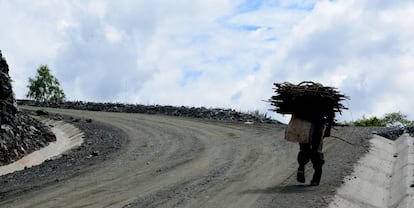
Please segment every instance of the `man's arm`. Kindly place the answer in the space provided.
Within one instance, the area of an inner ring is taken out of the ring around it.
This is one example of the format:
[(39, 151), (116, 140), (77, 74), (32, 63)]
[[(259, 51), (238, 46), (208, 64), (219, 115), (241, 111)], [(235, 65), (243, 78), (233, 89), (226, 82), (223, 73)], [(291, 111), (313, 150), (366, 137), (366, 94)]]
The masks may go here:
[(333, 111), (332, 114), (327, 117), (326, 120), (326, 125), (327, 125), (325, 129), (325, 131), (323, 137), (327, 137), (331, 136), (331, 129), (334, 123), (334, 119), (335, 115)]

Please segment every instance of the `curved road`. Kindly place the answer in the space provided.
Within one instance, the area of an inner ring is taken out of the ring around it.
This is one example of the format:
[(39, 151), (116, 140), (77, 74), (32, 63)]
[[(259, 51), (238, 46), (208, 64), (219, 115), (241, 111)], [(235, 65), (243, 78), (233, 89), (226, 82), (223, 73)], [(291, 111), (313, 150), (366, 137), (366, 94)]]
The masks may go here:
[[(122, 149), (123, 153), (92, 168), (87, 172), (67, 180), (52, 184), (44, 188), (26, 193), (11, 201), (2, 201), (8, 207), (93, 207), (218, 207), (273, 207), (275, 193), (280, 193), (279, 187), (290, 187), (308, 190), (312, 188), (296, 187), (294, 179), (296, 164), (297, 145), (283, 140), (284, 127), (277, 125), (247, 125), (231, 122), (212, 122), (189, 118), (170, 117), (154, 115), (96, 112), (56, 109), (46, 109), (52, 113), (64, 114), (76, 117), (84, 117), (113, 125), (123, 130), (128, 135), (128, 144)], [(331, 139), (327, 146), (328, 150), (338, 142)], [(295, 202), (295, 198), (289, 198), (288, 202)]]

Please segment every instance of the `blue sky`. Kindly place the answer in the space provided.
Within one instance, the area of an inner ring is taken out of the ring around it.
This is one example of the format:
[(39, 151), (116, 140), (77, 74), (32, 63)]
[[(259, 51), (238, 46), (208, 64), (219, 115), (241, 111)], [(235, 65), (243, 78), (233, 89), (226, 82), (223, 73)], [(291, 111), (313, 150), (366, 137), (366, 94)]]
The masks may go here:
[(24, 98), (29, 77), (33, 77), (41, 64), (47, 64), (59, 80), (69, 100), (116, 102), (233, 108), (237, 110), (267, 113), (282, 121), (289, 119), (268, 111), (271, 107), (264, 101), (273, 95), (272, 83), (288, 81), (295, 83), (306, 80), (311, 80), (335, 87), (352, 98), (345, 104), (351, 109), (338, 116), (339, 120), (353, 120), (365, 116), (380, 116), (390, 112), (401, 111), (414, 120), (413, 101), (411, 95), (414, 90), (414, 29), (414, 21), (411, 17), (414, 12), (414, 3), (410, 1), (364, 0), (282, 0), (278, 1), (242, 0), (154, 0), (116, 1), (104, 0), (68, 1), (52, 0), (36, 1), (22, 0), (18, 1), (0, 0), (0, 49), (10, 65), (10, 75), (14, 81), (13, 86), (17, 98)]

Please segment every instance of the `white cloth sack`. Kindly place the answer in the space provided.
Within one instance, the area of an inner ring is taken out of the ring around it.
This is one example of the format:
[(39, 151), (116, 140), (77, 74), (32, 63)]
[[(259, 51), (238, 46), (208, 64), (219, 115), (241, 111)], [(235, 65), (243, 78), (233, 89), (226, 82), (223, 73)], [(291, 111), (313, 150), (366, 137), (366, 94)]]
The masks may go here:
[(306, 120), (296, 117), (293, 114), (285, 132), (285, 140), (293, 142), (304, 143), (309, 143), (310, 139), (312, 135), (313, 128), (312, 127), (312, 123)]

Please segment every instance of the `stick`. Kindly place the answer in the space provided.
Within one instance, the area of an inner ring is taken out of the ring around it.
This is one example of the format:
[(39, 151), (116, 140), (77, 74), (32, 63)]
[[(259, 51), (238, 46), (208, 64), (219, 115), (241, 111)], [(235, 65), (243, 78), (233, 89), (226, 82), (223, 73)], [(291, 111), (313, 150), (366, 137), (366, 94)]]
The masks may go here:
[(357, 144), (352, 143), (342, 138), (335, 136), (330, 136), (330, 137), (338, 139), (346, 143), (351, 145), (356, 146)]

